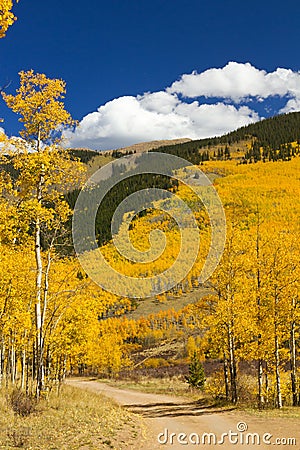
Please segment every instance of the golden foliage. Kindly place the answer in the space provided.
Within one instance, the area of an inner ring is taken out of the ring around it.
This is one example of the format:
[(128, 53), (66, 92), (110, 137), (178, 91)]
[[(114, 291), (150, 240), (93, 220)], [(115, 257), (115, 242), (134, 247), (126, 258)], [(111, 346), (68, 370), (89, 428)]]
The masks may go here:
[[(36, 73), (32, 70), (20, 72), (20, 86), (15, 95), (1, 93), (8, 107), (14, 112), (21, 116), (20, 120), (24, 125), (24, 130), (20, 133), (23, 138), (32, 142), (36, 142), (37, 150), (39, 150), (40, 141), (45, 142), (50, 139), (53, 141), (60, 139), (60, 135), (63, 128), (67, 126), (71, 126), (75, 124), (70, 115), (65, 109), (62, 100), (66, 91), (64, 80), (47, 78), (45, 74)], [(58, 133), (58, 138), (55, 134)]]
[[(16, 19), (16, 18), (12, 11), (13, 5), (13, 1), (11, 0), (0, 0), (0, 38), (4, 37), (9, 27), (13, 24)], [(18, 0), (16, 0), (15, 4), (16, 2), (17, 4)]]

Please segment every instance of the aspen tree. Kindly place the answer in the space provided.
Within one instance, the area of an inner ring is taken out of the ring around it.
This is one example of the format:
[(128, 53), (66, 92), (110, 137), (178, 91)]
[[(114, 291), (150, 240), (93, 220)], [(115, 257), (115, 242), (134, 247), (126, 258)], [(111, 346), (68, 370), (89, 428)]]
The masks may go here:
[[(249, 263), (247, 259), (248, 244), (244, 233), (237, 224), (233, 224), (228, 229), (226, 248), (219, 266), (211, 279), (211, 285), (215, 292), (216, 301), (215, 310), (211, 318), (214, 325), (214, 330), (219, 334), (218, 339), (219, 341), (221, 336), (220, 349), (224, 356), (224, 368), (225, 382), (229, 369), (230, 377), (230, 390), (232, 403), (236, 403), (238, 399), (237, 388), (237, 373), (239, 356), (237, 350), (238, 346), (241, 349), (246, 347), (252, 333), (250, 316), (251, 318), (253, 307), (250, 300), (245, 305), (245, 299), (249, 294), (248, 290), (247, 273), (249, 269)], [(226, 393), (228, 390), (228, 386), (226, 381)], [(242, 355), (242, 350), (238, 351)]]
[(71, 212), (63, 198), (63, 193), (71, 186), (78, 183), (83, 170), (81, 164), (72, 160), (68, 152), (58, 146), (63, 128), (75, 124), (70, 115), (66, 110), (62, 101), (65, 93), (65, 84), (63, 80), (47, 78), (45, 74), (20, 71), (20, 86), (15, 95), (1, 93), (7, 105), (11, 110), (19, 115), (24, 128), (20, 133), (23, 139), (11, 141), (16, 149), (11, 155), (13, 166), (19, 173), (16, 183), (15, 193), (18, 198), (19, 208), (26, 211), (27, 220), (34, 226), (34, 244), (36, 268), (35, 322), (36, 330), (36, 391), (37, 397), (44, 384), (44, 327), (47, 308), (48, 280), (51, 263), (51, 252), (53, 241), (49, 247), (47, 257), (43, 258), (42, 238), (44, 229), (57, 231), (63, 223), (67, 221)]

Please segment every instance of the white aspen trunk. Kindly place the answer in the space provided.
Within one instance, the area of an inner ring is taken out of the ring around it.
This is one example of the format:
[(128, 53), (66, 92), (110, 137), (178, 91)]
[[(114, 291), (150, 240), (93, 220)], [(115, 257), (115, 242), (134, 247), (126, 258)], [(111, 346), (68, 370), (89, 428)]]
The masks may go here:
[(36, 379), (37, 383), (36, 390), (37, 397), (39, 397), (39, 393), (42, 388), (43, 382), (43, 365), (42, 342), (42, 326), (41, 303), (42, 275), (42, 268), (43, 270), (41, 253), (40, 230), (40, 222), (38, 217), (36, 221), (35, 240), (35, 249), (36, 267), (37, 271), (36, 276), (36, 300), (35, 309), (36, 331), (36, 372), (37, 370)]
[(279, 354), (279, 345), (277, 333), (277, 328), (275, 331), (275, 365), (276, 385), (276, 405), (278, 409), (282, 408), (282, 402), (281, 385), (281, 381), (279, 367), (280, 363)]
[(67, 362), (67, 355), (64, 355), (63, 365), (63, 369), (62, 380), (65, 380), (66, 376)]
[(31, 375), (31, 382), (33, 386), (36, 376), (36, 339), (32, 341), (32, 358)]
[(276, 406), (278, 409), (282, 408), (282, 399), (281, 389), (280, 366), (279, 348), (278, 325), (278, 308), (279, 300), (278, 295), (276, 290), (275, 288), (274, 307), (274, 346), (275, 366), (276, 388)]
[(226, 353), (224, 350), (224, 366), (223, 364), (224, 374), (225, 390), (226, 400), (229, 401), (230, 394), (229, 383), (229, 379), (228, 362)]
[(261, 315), (261, 284), (260, 261), (260, 217), (259, 212), (257, 209), (258, 220), (257, 224), (256, 237), (256, 260), (257, 266), (256, 277), (257, 299), (257, 306), (258, 310), (257, 313), (258, 333), (259, 331), (258, 340), (258, 362), (257, 371), (258, 393), (258, 408), (262, 409), (264, 404), (263, 387), (263, 361), (261, 358), (261, 336), (260, 331), (262, 322)]
[(45, 322), (46, 313), (47, 309), (48, 292), (49, 286), (49, 275), (51, 263), (51, 257), (50, 248), (47, 255), (47, 264), (46, 269), (44, 282), (43, 299), (43, 303), (42, 320), (43, 325)]
[(4, 373), (4, 356), (5, 348), (3, 336), (1, 340), (0, 355), (0, 388), (2, 385)]
[[(26, 344), (25, 344), (27, 337), (27, 330), (25, 330), (23, 334), (23, 344), (21, 354), (21, 389), (23, 390), (25, 387), (25, 380), (26, 374), (28, 370), (28, 365), (26, 365), (26, 359), (27, 355), (26, 348)], [(27, 377), (28, 379), (28, 375), (27, 373)], [(27, 391), (27, 386), (26, 389)]]
[(51, 374), (51, 353), (49, 345), (47, 348), (46, 355), (45, 373), (46, 378), (49, 379), (49, 378)]
[(264, 401), (263, 390), (263, 364), (261, 359), (259, 359), (258, 362), (258, 408), (261, 409), (263, 408)]
[[(29, 385), (30, 369), (29, 357), (28, 353), (25, 362), (26, 360), (26, 376), (25, 387), (25, 391), (28, 396), (29, 393)], [(33, 363), (33, 358), (32, 360), (32, 365)], [(28, 344), (28, 348), (29, 350), (29, 346)]]
[[(229, 365), (230, 371), (231, 393), (231, 400), (233, 404), (237, 403), (237, 374), (235, 354), (234, 331), (233, 333), (234, 326), (234, 322), (232, 316), (232, 306), (228, 306), (229, 310), (228, 329), (228, 335)], [(231, 304), (234, 305), (234, 297), (231, 292), (230, 284), (228, 282), (227, 287), (227, 302), (230, 299)]]
[[(46, 324), (45, 323), (46, 314), (47, 310), (48, 292), (49, 286), (49, 275), (51, 264), (51, 246), (50, 248), (47, 255), (47, 264), (45, 273), (44, 278), (43, 299), (43, 307), (42, 311), (41, 320), (42, 325)], [(42, 326), (41, 329), (41, 354), (42, 360), (44, 360), (45, 340), (44, 326)], [(45, 373), (46, 367), (45, 369), (45, 364), (43, 364), (43, 377), (45, 378)]]
[(17, 352), (15, 349), (15, 356), (14, 360), (15, 358), (14, 365), (14, 376), (16, 382), (18, 379), (18, 359)]
[(265, 368), (265, 400), (267, 406), (269, 402), (269, 383), (268, 368), (268, 364), (266, 361)]
[(293, 406), (298, 406), (298, 391), (297, 386), (298, 382), (297, 377), (296, 357), (296, 353), (295, 332), (295, 321), (293, 320), (291, 324), (290, 339), (290, 354), (291, 374), (292, 394), (293, 402)]
[(234, 344), (234, 338), (231, 330), (231, 326), (229, 323), (228, 330), (228, 335), (229, 357), (230, 378), (231, 386), (231, 399), (232, 403), (236, 403), (237, 401), (237, 391), (236, 378), (237, 374), (236, 367), (235, 355)]
[(23, 390), (25, 386), (25, 382), (26, 366), (26, 352), (25, 348), (22, 349), (21, 362), (21, 389)]
[(15, 382), (15, 357), (16, 359), (15, 350), (14, 341), (12, 338), (11, 347), (11, 351), (10, 355), (11, 363), (10, 361), (11, 371), (11, 381), (14, 386)]
[[(43, 267), (41, 251), (41, 232), (40, 219), (37, 215), (36, 219), (35, 230), (35, 248), (36, 270), (36, 300), (35, 309), (36, 331), (36, 394), (38, 398), (40, 392), (43, 387), (44, 381), (43, 349), (43, 326), (41, 308), (42, 287)], [(38, 203), (41, 204), (42, 200), (43, 173), (41, 172), (37, 186), (37, 190), (36, 195)], [(40, 150), (40, 131), (38, 131), (37, 148), (38, 153)]]
[(6, 354), (6, 359), (4, 355), (5, 371), (5, 384), (7, 390), (9, 385), (9, 381), (10, 359), (10, 351), (9, 344), (7, 345)]
[(5, 378), (5, 360), (6, 346), (4, 340), (3, 340), (2, 344), (1, 359), (2, 375), (2, 383), (3, 385), (3, 381)]
[(2, 386), (3, 373), (2, 360), (2, 346), (0, 349), (0, 389)]

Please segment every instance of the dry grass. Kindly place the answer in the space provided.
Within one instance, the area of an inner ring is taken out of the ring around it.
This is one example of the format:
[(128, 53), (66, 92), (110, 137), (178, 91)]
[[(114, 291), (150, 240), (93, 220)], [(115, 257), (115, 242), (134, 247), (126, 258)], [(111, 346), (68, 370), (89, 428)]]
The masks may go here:
[(0, 449), (10, 450), (18, 448), (40, 450), (71, 450), (80, 449), (84, 450), (99, 449), (113, 449), (138, 448), (142, 438), (141, 434), (142, 424), (139, 419), (100, 395), (63, 385), (60, 396), (52, 392), (48, 400), (43, 400), (39, 403), (35, 412), (26, 417), (22, 417), (14, 413), (5, 393), (1, 391), (0, 398)]
[(184, 397), (191, 399), (198, 399), (204, 397), (199, 390), (191, 388), (188, 383), (184, 381), (182, 377), (159, 378), (141, 377), (138, 381), (127, 379), (129, 380), (105, 380), (101, 379), (100, 382), (104, 382), (112, 386), (125, 389), (129, 389), (136, 390), (142, 392), (148, 393), (168, 395)]
[(287, 406), (280, 409), (271, 409), (259, 410), (256, 408), (251, 408), (246, 406), (242, 409), (252, 415), (262, 418), (266, 419), (277, 418), (300, 419), (300, 407), (297, 407)]

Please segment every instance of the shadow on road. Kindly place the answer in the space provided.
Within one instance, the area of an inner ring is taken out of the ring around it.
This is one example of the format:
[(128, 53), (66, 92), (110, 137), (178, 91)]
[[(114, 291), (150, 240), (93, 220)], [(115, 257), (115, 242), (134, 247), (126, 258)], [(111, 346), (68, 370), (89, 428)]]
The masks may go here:
[(146, 418), (169, 417), (194, 416), (198, 416), (212, 414), (220, 414), (231, 411), (235, 409), (234, 407), (230, 408), (222, 409), (214, 405), (207, 405), (203, 402), (200, 401), (181, 403), (161, 403), (129, 404), (123, 406), (131, 412), (139, 414)]

